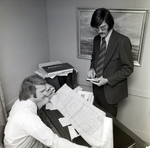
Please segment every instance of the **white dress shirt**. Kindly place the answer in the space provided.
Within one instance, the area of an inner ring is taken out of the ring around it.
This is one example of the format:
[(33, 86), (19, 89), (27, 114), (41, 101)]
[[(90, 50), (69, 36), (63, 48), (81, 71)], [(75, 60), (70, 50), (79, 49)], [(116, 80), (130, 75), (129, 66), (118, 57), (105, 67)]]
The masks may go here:
[[(106, 37), (105, 36), (106, 45), (106, 49), (107, 51), (108, 44), (113, 30), (112, 28), (108, 33)], [(102, 38), (100, 39), (102, 40)], [(102, 45), (102, 41), (101, 42)]]
[(5, 135), (4, 140), (5, 148), (23, 148), (26, 145), (31, 142), (32, 144), (32, 137), (36, 139), (45, 145), (51, 148), (86, 148), (88, 147), (78, 145), (71, 142), (63, 138), (58, 137), (56, 134), (54, 134), (52, 130), (43, 123), (37, 114), (37, 107), (35, 103), (30, 100), (29, 99), (25, 101), (21, 101), (18, 99), (17, 99), (14, 104), (11, 110), (10, 114), (8, 118), (8, 123), (6, 124), (5, 131)]

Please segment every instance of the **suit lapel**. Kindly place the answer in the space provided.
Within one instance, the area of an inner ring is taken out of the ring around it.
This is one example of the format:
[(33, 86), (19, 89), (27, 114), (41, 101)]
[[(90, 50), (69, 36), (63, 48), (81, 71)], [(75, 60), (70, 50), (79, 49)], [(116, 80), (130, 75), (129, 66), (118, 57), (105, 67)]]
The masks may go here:
[(107, 50), (105, 57), (105, 58), (104, 69), (105, 67), (111, 58), (116, 49), (116, 48), (118, 44), (118, 36), (117, 32), (113, 30), (113, 31), (110, 38), (108, 45)]

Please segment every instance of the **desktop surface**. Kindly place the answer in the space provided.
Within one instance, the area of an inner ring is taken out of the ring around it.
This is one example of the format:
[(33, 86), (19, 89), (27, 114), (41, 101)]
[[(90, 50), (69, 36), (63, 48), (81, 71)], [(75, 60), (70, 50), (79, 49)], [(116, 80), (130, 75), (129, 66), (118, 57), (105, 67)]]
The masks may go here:
[[(148, 145), (136, 135), (132, 132), (126, 127), (116, 119), (114, 117), (113, 119), (113, 138), (114, 148), (127, 148), (130, 146), (135, 144), (134, 148), (144, 148)], [(64, 116), (57, 110), (50, 111), (45, 109), (45, 106), (42, 107), (42, 108), (38, 113), (41, 118), (46, 125), (50, 127), (53, 131), (53, 132), (57, 134), (61, 137), (65, 138), (71, 141), (70, 135), (67, 127), (62, 127), (62, 126), (58, 120), (60, 118)], [(91, 146), (80, 136), (78, 137), (73, 139), (73, 142), (78, 144), (86, 146)]]
[[(144, 148), (148, 145), (130, 130), (115, 118), (110, 115), (111, 114), (106, 113), (109, 118), (110, 116), (113, 120), (113, 138), (114, 148), (129, 148), (129, 145), (130, 146), (135, 144), (135, 146), (131, 147), (130, 148)], [(62, 126), (58, 120), (60, 118), (64, 116), (57, 110), (52, 111), (48, 110), (45, 109), (45, 107), (44, 105), (40, 111), (39, 109), (39, 115), (45, 124), (52, 129), (52, 131), (58, 135), (59, 136), (67, 139), (71, 141), (70, 135), (68, 129), (68, 127), (62, 127)], [(65, 83), (73, 89), (77, 86), (77, 75), (76, 71), (73, 71), (73, 73), (71, 73), (67, 76), (60, 77), (58, 76), (54, 79), (49, 79), (51, 78), (46, 79), (48, 83), (54, 86), (57, 91), (64, 83)], [(78, 137), (73, 139), (73, 143), (74, 142), (81, 145), (89, 146), (89, 144), (80, 136)], [(97, 107), (101, 109), (99, 106), (95, 106)]]

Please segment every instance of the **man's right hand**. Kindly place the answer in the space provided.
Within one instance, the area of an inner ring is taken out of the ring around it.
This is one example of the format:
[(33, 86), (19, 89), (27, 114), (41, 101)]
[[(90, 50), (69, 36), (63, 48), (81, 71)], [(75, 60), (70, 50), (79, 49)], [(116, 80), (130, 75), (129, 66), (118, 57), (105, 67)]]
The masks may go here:
[(96, 74), (94, 69), (93, 68), (89, 70), (87, 76), (87, 77), (92, 79), (95, 78)]

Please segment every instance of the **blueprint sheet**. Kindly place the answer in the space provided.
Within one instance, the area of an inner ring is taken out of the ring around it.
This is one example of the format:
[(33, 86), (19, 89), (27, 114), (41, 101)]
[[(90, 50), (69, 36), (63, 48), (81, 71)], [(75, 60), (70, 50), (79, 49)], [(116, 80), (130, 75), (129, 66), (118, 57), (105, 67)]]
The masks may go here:
[(105, 116), (105, 112), (102, 111), (91, 104), (80, 96), (80, 95), (65, 84), (56, 92), (56, 95), (52, 97), (51, 102), (68, 120), (72, 125), (85, 140), (92, 146), (98, 148), (113, 148), (112, 123), (112, 119)]

